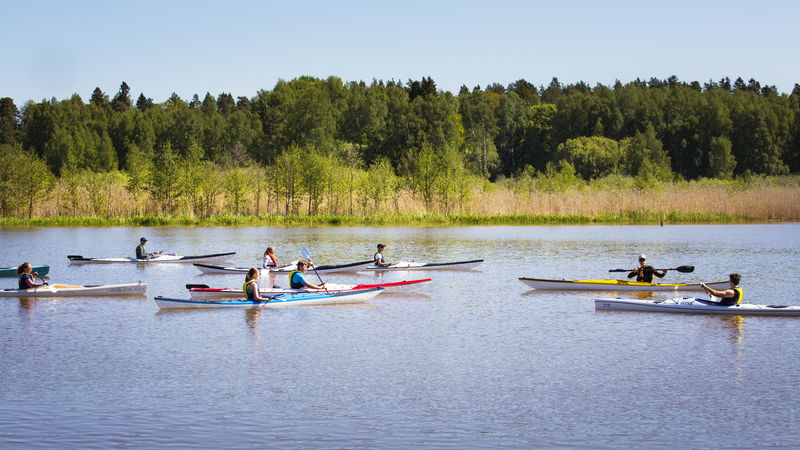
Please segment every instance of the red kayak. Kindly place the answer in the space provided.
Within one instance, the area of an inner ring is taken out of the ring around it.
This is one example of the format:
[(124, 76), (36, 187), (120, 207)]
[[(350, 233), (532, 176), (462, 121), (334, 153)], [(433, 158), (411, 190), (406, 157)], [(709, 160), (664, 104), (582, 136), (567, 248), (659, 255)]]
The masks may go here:
[[(369, 284), (339, 284), (327, 283), (324, 285), (326, 289), (302, 289), (280, 288), (276, 287), (270, 288), (258, 288), (261, 295), (271, 295), (304, 292), (342, 292), (380, 288), (393, 292), (407, 291), (421, 283), (430, 282), (432, 279), (419, 279), (417, 280), (407, 280), (389, 283)], [(200, 299), (243, 298), (243, 293), (241, 288), (212, 288), (203, 284), (187, 284), (186, 287), (189, 291), (192, 299)]]

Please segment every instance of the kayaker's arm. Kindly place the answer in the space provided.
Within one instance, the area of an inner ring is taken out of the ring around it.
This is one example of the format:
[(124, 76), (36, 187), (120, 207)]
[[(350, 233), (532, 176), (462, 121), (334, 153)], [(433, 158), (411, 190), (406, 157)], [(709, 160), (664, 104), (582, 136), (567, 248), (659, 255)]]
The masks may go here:
[(731, 289), (723, 290), (725, 291), (716, 290), (707, 286), (705, 283), (700, 283), (701, 287), (710, 295), (721, 298), (732, 298), (736, 293)]
[(665, 268), (660, 270), (662, 270), (662, 272), (660, 274), (657, 270), (653, 270), (653, 274), (659, 277), (659, 278), (663, 278), (667, 273), (668, 271), (669, 270)]

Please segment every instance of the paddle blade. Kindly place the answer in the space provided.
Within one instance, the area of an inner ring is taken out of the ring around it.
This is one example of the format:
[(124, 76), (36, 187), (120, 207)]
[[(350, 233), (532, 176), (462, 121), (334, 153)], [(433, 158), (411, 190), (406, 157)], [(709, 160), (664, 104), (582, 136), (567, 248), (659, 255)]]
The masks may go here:
[(308, 252), (307, 248), (303, 247), (301, 249), (301, 253), (306, 261), (311, 261), (310, 253)]
[(678, 267), (670, 270), (675, 270), (682, 273), (690, 273), (694, 271), (694, 266), (680, 266)]
[(609, 272), (629, 272), (632, 270), (626, 269), (610, 269)]
[(204, 284), (187, 284), (184, 286), (188, 289), (208, 289), (209, 287), (208, 285)]

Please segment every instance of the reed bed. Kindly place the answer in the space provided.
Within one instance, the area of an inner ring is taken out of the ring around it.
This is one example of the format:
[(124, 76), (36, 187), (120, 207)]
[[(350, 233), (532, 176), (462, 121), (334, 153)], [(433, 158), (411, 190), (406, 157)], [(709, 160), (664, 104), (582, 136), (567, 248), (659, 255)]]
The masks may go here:
[(653, 189), (599, 188), (591, 184), (568, 188), (559, 192), (519, 191), (500, 184), (487, 184), (473, 190), (467, 198), (447, 206), (437, 205), (431, 211), (408, 189), (377, 205), (365, 202), (358, 202), (333, 208), (323, 203), (317, 215), (297, 214), (285, 215), (285, 203), (265, 195), (257, 202), (252, 197), (239, 214), (232, 214), (222, 196), (211, 206), (212, 213), (203, 216), (195, 214), (188, 203), (183, 203), (170, 213), (163, 212), (145, 193), (132, 194), (116, 184), (107, 186), (102, 195), (91, 195), (87, 192), (68, 192), (66, 186), (59, 186), (52, 195), (36, 204), (32, 218), (0, 218), (0, 227), (53, 226), (57, 227), (108, 226), (211, 226), (422, 225), (534, 224), (643, 223), (689, 223), (790, 222), (800, 220), (800, 177), (786, 177), (770, 180), (764, 179), (745, 183), (710, 180), (703, 182), (679, 182), (660, 185)]

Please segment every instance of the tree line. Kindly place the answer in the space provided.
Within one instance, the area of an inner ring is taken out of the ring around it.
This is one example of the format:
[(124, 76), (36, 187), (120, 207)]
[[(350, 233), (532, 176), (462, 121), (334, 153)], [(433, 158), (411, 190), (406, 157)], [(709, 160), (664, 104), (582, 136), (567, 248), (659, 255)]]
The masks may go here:
[(175, 94), (160, 104), (140, 93), (135, 103), (125, 81), (112, 98), (97, 87), (87, 103), (77, 94), (66, 100), (28, 101), (19, 109), (12, 98), (0, 98), (0, 214), (31, 213), (34, 199), (51, 191), (56, 182), (78, 186), (88, 194), (102, 178), (124, 185), (128, 192), (146, 194), (163, 213), (181, 206), (196, 214), (210, 214), (222, 195), (230, 212), (253, 211), (242, 206), (245, 201), (270, 208), (285, 214), (319, 213), (322, 203), (328, 212), (352, 213), (356, 205), (378, 207), (400, 189), (410, 189), (430, 209), (457, 210), (477, 183), (512, 178), (553, 177), (560, 173), (589, 180), (617, 174), (647, 180), (728, 178), (749, 174), (781, 175), (800, 171), (800, 84), (788, 95), (752, 79), (684, 83), (675, 77), (592, 86), (582, 82), (564, 85), (555, 78), (547, 85), (536, 86), (522, 79), (510, 84), (460, 89), (458, 95), (438, 89), (430, 76), (404, 83), (394, 81), (344, 82), (338, 78), (300, 77), (247, 97), (234, 98), (230, 93), (195, 95), (187, 101)]

